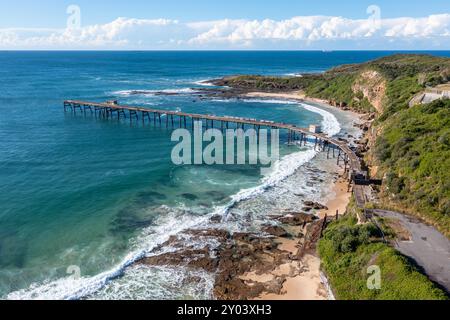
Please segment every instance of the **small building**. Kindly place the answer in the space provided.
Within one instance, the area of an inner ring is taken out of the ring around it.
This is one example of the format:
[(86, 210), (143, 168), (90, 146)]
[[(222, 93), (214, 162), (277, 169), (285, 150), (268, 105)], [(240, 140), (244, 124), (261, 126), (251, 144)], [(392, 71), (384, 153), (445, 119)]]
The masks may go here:
[(116, 100), (110, 100), (105, 102), (108, 104), (113, 105), (118, 105), (118, 101)]
[(310, 125), (309, 130), (312, 134), (313, 133), (317, 134), (322, 133), (322, 129), (320, 125)]
[(372, 180), (369, 179), (369, 175), (367, 171), (358, 171), (354, 170), (349, 172), (350, 177), (349, 175), (350, 180), (354, 181), (356, 185), (368, 185), (372, 184)]

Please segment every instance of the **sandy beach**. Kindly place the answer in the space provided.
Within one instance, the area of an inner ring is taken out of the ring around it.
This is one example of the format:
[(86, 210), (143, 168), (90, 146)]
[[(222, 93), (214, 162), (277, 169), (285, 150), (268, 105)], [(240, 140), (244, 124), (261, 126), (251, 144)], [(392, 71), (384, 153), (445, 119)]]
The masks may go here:
[[(250, 280), (257, 283), (264, 283), (276, 277), (285, 277), (281, 294), (265, 293), (259, 296), (256, 300), (325, 300), (330, 299), (326, 285), (321, 278), (320, 259), (315, 252), (311, 252), (302, 257), (301, 260), (279, 266), (276, 270), (269, 273), (261, 274), (247, 274), (241, 279), (246, 280)], [(351, 193), (348, 189), (348, 183), (343, 176), (343, 172), (339, 172), (340, 176), (332, 185), (329, 200), (325, 202), (326, 209), (317, 212), (318, 217), (322, 220), (325, 216), (334, 218), (338, 214), (343, 216), (350, 201)], [(328, 101), (306, 97), (302, 91), (292, 91), (294, 92), (278, 93), (252, 92), (245, 94), (245, 97), (252, 98), (272, 98), (311, 102), (315, 103), (328, 105)], [(276, 241), (280, 244), (278, 249), (288, 252), (292, 254), (297, 255), (303, 239), (297, 238), (288, 239), (284, 238), (277, 238)], [(302, 230), (304, 234), (307, 230)]]
[(301, 271), (297, 274), (287, 278), (283, 286), (281, 295), (273, 294), (264, 294), (255, 300), (327, 300), (329, 299), (327, 290), (325, 285), (320, 278), (320, 258), (314, 255), (306, 255), (299, 264), (295, 266), (287, 265), (293, 270), (298, 267)]
[[(252, 281), (263, 283), (269, 281), (275, 277), (286, 277), (280, 294), (267, 293), (260, 296), (255, 300), (327, 300), (331, 298), (328, 293), (327, 286), (323, 281), (321, 276), (320, 259), (316, 253), (312, 252), (302, 257), (300, 261), (294, 261), (289, 264), (285, 264), (278, 267), (275, 272), (258, 275), (252, 274), (247, 274), (243, 280), (251, 279)], [(343, 178), (339, 178), (332, 186), (332, 194), (329, 201), (325, 202), (327, 209), (318, 212), (318, 216), (322, 219), (326, 216), (335, 218), (336, 212), (344, 214), (351, 198), (351, 194), (348, 190), (347, 182)], [(297, 255), (303, 239), (295, 238), (291, 239), (279, 238), (275, 240), (280, 243), (279, 249)]]
[(245, 94), (244, 96), (248, 98), (272, 98), (281, 99), (294, 100), (310, 102), (324, 104), (328, 104), (328, 101), (325, 100), (308, 97), (305, 95), (303, 91), (294, 91), (290, 92), (271, 93), (265, 92), (250, 92)]
[(348, 205), (350, 201), (351, 196), (351, 192), (348, 191), (348, 182), (344, 178), (340, 177), (338, 181), (335, 182), (332, 188), (332, 193), (331, 200), (325, 203), (328, 209), (319, 211), (318, 214), (320, 218), (324, 218), (326, 214), (326, 216), (333, 218), (335, 217), (337, 212), (340, 215), (346, 214), (345, 213)]
[[(334, 220), (336, 213), (344, 215), (351, 197), (343, 168), (339, 168), (327, 188), (323, 197), (316, 202), (311, 201), (303, 202), (303, 208), (300, 200), (292, 211), (274, 213), (270, 218), (272, 222), (262, 226), (262, 234), (247, 232), (230, 232), (213, 226), (203, 230), (186, 230), (184, 234), (201, 239), (213, 239), (222, 243), (215, 251), (215, 257), (211, 257), (209, 247), (200, 250), (184, 246), (184, 237), (172, 237), (166, 245), (184, 249), (171, 253), (166, 253), (142, 260), (143, 265), (175, 265), (186, 264), (190, 267), (217, 272), (215, 276), (214, 293), (215, 298), (221, 300), (323, 300), (332, 299), (326, 279), (321, 271), (321, 262), (316, 249), (317, 244), (324, 226), (324, 216)], [(253, 98), (267, 98), (306, 101), (321, 105), (325, 108), (334, 108), (325, 101), (306, 98), (301, 91), (282, 93), (251, 92), (243, 96)], [(342, 122), (347, 124), (358, 115), (352, 114)], [(335, 172), (336, 168), (332, 166), (328, 169)]]
[[(340, 215), (345, 213), (348, 204), (350, 200), (351, 194), (348, 190), (348, 183), (346, 179), (342, 178), (343, 172), (340, 172), (340, 177), (333, 185), (331, 189), (332, 191), (331, 199), (325, 204), (329, 209), (319, 211), (318, 214), (320, 218), (324, 218), (325, 215), (334, 217), (337, 213)], [(251, 92), (246, 94), (245, 97), (258, 98), (268, 98), (285, 99), (317, 103), (326, 105), (331, 108), (338, 108), (330, 106), (326, 100), (311, 98), (306, 96), (303, 91), (294, 91), (290, 92), (278, 93), (256, 92)], [(350, 112), (356, 117), (361, 117), (361, 115), (353, 112)]]

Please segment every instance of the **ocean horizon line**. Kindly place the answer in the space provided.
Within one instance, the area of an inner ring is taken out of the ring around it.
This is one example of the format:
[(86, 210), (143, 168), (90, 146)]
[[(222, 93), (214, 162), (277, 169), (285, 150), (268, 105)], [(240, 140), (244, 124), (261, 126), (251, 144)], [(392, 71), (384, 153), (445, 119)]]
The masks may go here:
[(200, 52), (303, 52), (322, 53), (345, 52), (375, 52), (398, 53), (407, 53), (450, 52), (450, 48), (446, 49), (415, 50), (405, 49), (394, 49), (386, 50), (378, 49), (368, 50), (346, 49), (303, 49), (299, 50), (273, 49), (197, 49), (116, 49), (118, 50), (110, 49), (0, 49), (0, 52), (129, 52)]

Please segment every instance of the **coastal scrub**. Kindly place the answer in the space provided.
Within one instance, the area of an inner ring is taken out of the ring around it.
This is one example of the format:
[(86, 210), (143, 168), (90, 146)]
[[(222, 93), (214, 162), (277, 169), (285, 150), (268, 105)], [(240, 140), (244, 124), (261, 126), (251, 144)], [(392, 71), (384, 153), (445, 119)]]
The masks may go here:
[[(379, 229), (373, 223), (359, 224), (354, 214), (349, 214), (338, 221), (330, 224), (319, 243), (319, 252), (322, 262), (322, 268), (326, 273), (337, 299), (344, 300), (444, 300), (448, 299), (445, 293), (430, 281), (426, 276), (422, 275), (408, 259), (382, 241)], [(369, 289), (368, 285), (369, 271), (372, 266), (378, 267), (381, 272), (379, 289)]]
[(450, 101), (446, 100), (410, 107), (409, 103), (414, 96), (427, 89), (450, 81), (450, 58), (428, 55), (406, 54), (397, 54), (364, 63), (339, 66), (320, 74), (305, 74), (300, 77), (280, 77), (242, 76), (225, 78), (218, 84), (246, 90), (259, 90), (270, 92), (302, 91), (307, 97), (323, 99), (336, 106), (363, 113), (376, 111), (370, 133), (368, 130), (369, 151), (365, 160), (370, 167), (379, 169), (371, 172), (376, 178), (383, 179), (384, 184), (380, 194), (382, 199), (381, 207), (401, 211), (421, 217), (449, 237), (450, 233), (450, 130)]

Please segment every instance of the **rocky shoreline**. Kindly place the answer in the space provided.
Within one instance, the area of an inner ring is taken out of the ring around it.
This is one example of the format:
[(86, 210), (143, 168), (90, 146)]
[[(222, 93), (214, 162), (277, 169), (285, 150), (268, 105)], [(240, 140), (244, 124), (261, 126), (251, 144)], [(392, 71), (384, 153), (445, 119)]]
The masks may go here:
[[(327, 223), (326, 213), (334, 215), (337, 210), (343, 215), (349, 199), (349, 194), (341, 181), (337, 178), (333, 189), (335, 196), (329, 209), (326, 205), (312, 201), (300, 201), (298, 212), (282, 212), (269, 215), (270, 222), (262, 226), (260, 230), (252, 232), (231, 232), (221, 228), (222, 216), (215, 216), (210, 219), (211, 227), (200, 229), (190, 229), (174, 236), (151, 252), (148, 257), (138, 261), (136, 265), (155, 266), (183, 267), (197, 271), (205, 271), (214, 275), (214, 284), (213, 295), (215, 299), (223, 300), (284, 299), (288, 300), (301, 299), (328, 299), (332, 297), (320, 269), (320, 261), (316, 252), (316, 246)], [(243, 99), (254, 97), (270, 98), (272, 94), (277, 98), (326, 104), (329, 102), (312, 100), (291, 92), (255, 93), (245, 88), (198, 88), (193, 95), (196, 99), (224, 98), (229, 99)], [(370, 126), (371, 117), (367, 116), (366, 123), (357, 127), (366, 132)], [(225, 78), (211, 81), (216, 86), (226, 86)], [(192, 278), (186, 280), (195, 282), (200, 280)], [(357, 147), (363, 149), (364, 144)]]
[[(307, 268), (301, 259), (307, 255), (315, 255), (316, 244), (325, 225), (325, 221), (307, 213), (299, 212), (297, 213), (287, 213), (270, 216), (274, 224), (265, 226), (261, 233), (231, 233), (222, 229), (190, 229), (172, 237), (152, 252), (150, 257), (140, 260), (137, 264), (152, 266), (179, 266), (215, 273), (214, 298), (221, 300), (248, 300), (261, 298), (263, 294), (283, 295), (283, 286), (288, 278), (298, 276)], [(325, 286), (317, 289), (322, 290), (323, 299), (327, 297)], [(187, 237), (193, 245), (186, 244)], [(188, 279), (194, 281), (197, 279)]]
[[(247, 87), (243, 85), (237, 85), (231, 81), (236, 77), (231, 76), (217, 79), (213, 79), (207, 82), (207, 83), (213, 87), (190, 88), (191, 92), (189, 94), (194, 97), (193, 102), (211, 99), (245, 99), (258, 97), (267, 98), (274, 97), (272, 98), (290, 99), (302, 102), (311, 102), (330, 106), (343, 111), (350, 111), (355, 112), (344, 103), (333, 100), (324, 100), (307, 96), (300, 90), (287, 90), (284, 88), (273, 88), (270, 90), (263, 90), (255, 92), (255, 88), (251, 86)], [(183, 95), (187, 93), (177, 92), (157, 91), (152, 93), (153, 95), (160, 96), (170, 96)], [(361, 113), (361, 115), (366, 115), (367, 121), (371, 121), (375, 119), (375, 111), (369, 114)], [(129, 93), (131, 95), (140, 95), (148, 93), (146, 90), (136, 90)]]

